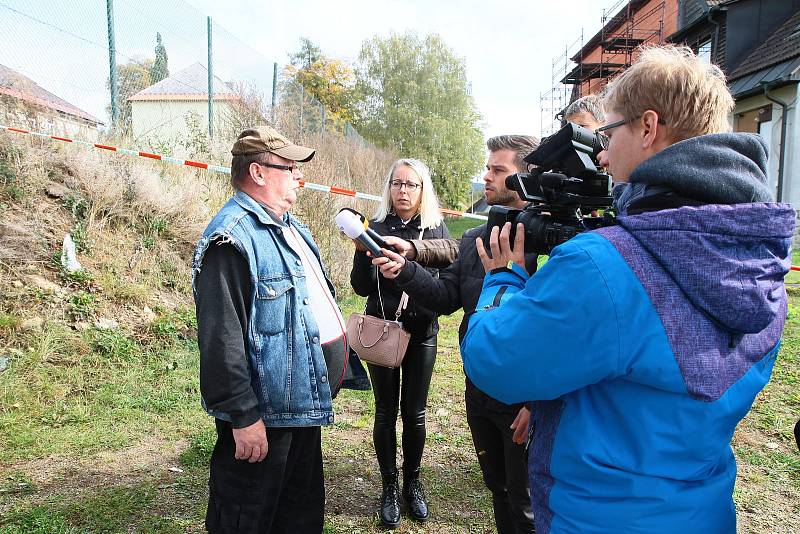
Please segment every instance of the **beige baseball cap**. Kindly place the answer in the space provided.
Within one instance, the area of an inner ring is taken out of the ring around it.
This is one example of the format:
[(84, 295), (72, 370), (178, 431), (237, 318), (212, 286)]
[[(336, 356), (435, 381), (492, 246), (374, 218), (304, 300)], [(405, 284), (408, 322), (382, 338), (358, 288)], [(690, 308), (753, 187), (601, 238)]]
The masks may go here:
[(272, 127), (264, 125), (254, 128), (250, 128), (241, 132), (231, 151), (233, 156), (269, 152), (289, 160), (299, 162), (307, 162), (315, 156), (315, 149), (296, 145)]

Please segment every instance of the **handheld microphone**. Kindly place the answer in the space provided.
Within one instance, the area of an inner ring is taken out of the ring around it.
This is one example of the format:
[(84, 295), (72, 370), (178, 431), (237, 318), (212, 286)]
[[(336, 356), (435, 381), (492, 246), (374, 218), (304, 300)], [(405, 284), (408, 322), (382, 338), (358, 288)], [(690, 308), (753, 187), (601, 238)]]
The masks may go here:
[(370, 228), (368, 226), (365, 231), (366, 231), (367, 235), (372, 238), (379, 247), (385, 249), (389, 249), (396, 252), (396, 248), (394, 246), (390, 245), (384, 240), (382, 236)]
[(382, 257), (381, 246), (373, 236), (377, 237), (384, 247), (388, 246), (382, 238), (375, 232), (366, 228), (359, 213), (344, 207), (335, 217), (335, 222), (339, 229), (351, 239), (358, 241), (368, 249), (374, 257)]

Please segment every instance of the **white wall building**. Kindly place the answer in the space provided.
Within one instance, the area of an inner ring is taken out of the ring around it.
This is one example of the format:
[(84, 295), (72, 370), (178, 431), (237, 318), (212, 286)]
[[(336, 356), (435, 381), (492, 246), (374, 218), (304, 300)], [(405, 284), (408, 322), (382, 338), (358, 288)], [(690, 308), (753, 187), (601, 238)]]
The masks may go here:
[[(201, 63), (196, 63), (130, 97), (131, 107), (132, 132), (135, 140), (152, 145), (163, 143), (179, 145), (193, 133), (191, 125), (195, 123), (195, 131), (208, 132), (208, 71)], [(213, 128), (217, 128), (231, 115), (231, 104), (239, 100), (239, 96), (233, 93), (230, 87), (215, 76), (213, 82)]]

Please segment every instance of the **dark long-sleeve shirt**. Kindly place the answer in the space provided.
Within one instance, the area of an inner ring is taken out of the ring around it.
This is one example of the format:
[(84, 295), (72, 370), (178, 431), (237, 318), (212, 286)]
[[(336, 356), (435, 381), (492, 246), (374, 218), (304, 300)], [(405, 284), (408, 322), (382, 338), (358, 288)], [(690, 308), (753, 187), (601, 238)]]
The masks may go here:
[(250, 300), (253, 290), (246, 259), (232, 245), (215, 243), (209, 245), (204, 257), (202, 267), (196, 278), (196, 309), (198, 325), (198, 342), (201, 356), (200, 369), (200, 385), (202, 398), (209, 409), (231, 414), (233, 428), (243, 428), (256, 422), (260, 416), (258, 399), (251, 385), (249, 364), (246, 345)]

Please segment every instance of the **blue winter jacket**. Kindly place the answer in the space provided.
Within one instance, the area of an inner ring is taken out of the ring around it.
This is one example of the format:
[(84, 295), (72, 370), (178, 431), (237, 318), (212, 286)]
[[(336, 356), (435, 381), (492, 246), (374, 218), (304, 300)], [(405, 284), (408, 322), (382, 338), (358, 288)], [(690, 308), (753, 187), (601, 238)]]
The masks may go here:
[(739, 186), (741, 203), (700, 205), (620, 217), (618, 225), (578, 236), (553, 250), (550, 260), (530, 279), (521, 268), (486, 276), (480, 301), (461, 348), (467, 375), (483, 390), (505, 403), (535, 400), (533, 415), (535, 432), (529, 457), (532, 498), (538, 534), (582, 532), (699, 533), (735, 532), (736, 520), (732, 494), (737, 471), (730, 443), (734, 430), (770, 377), (788, 308), (783, 279), (788, 270), (795, 213), (790, 205), (761, 202), (765, 188), (766, 149), (759, 137), (730, 134), (702, 137), (672, 146), (643, 163), (631, 176), (631, 184), (666, 185), (686, 196), (703, 200), (703, 179), (727, 184), (725, 195)]

